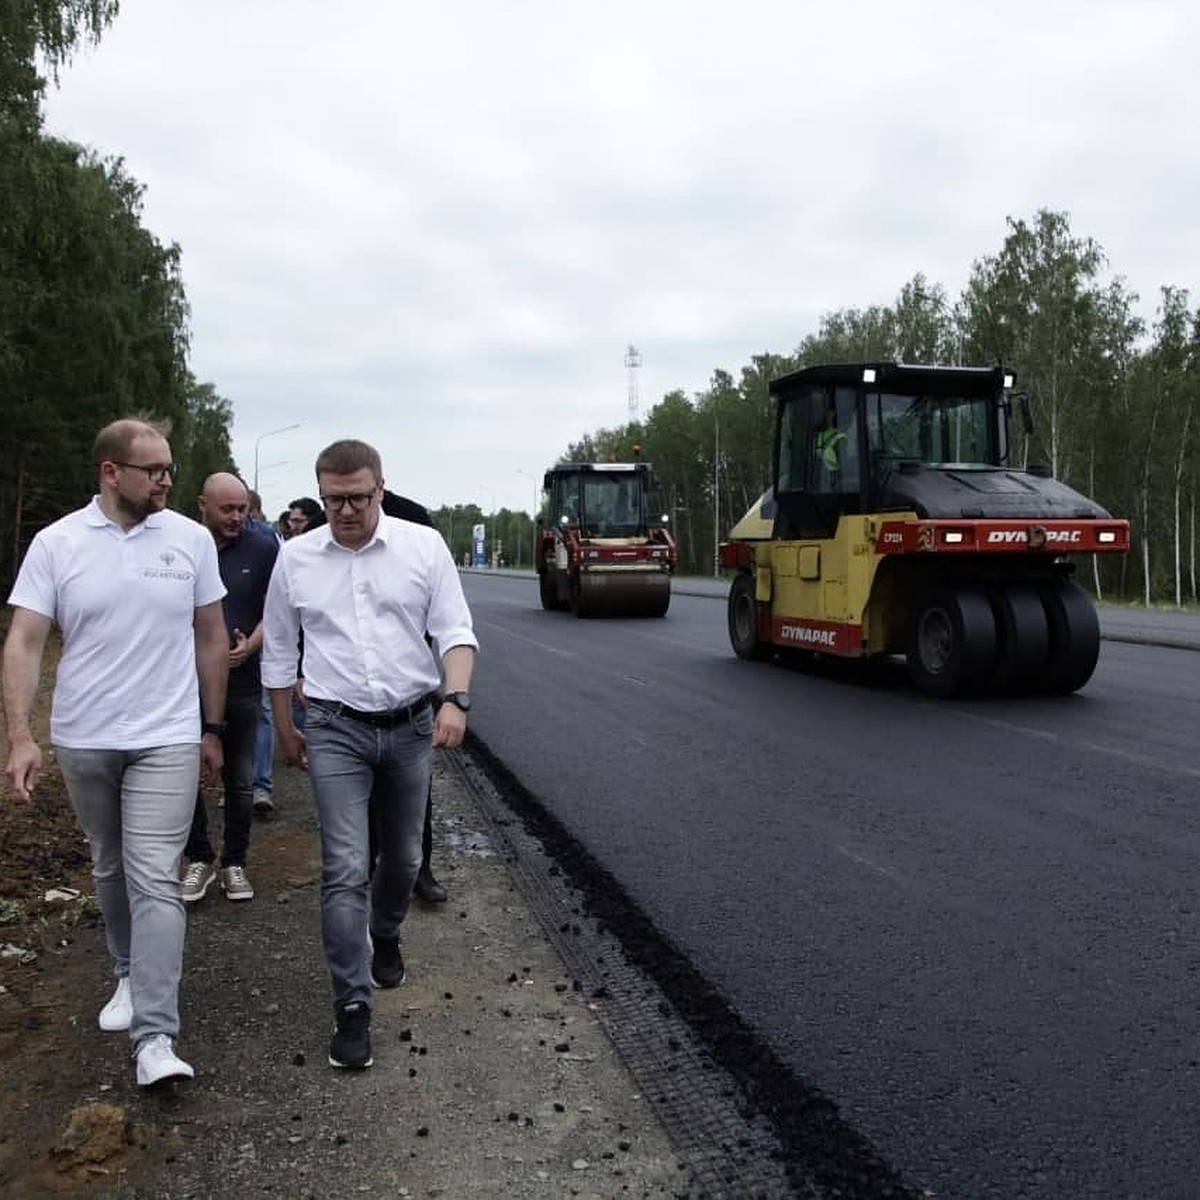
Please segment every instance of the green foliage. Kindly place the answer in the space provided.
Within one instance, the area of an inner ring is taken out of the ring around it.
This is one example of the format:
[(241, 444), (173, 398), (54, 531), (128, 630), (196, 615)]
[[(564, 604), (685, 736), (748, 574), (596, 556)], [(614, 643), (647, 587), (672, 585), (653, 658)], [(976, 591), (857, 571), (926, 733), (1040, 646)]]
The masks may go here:
[(119, 0), (5, 0), (0, 6), (0, 113), (18, 119), (28, 127), (38, 122), (37, 107), (46, 82), (37, 72), (37, 56), (41, 55), (56, 80), (59, 70), (79, 48), (97, 43), (118, 12)]
[(118, 417), (140, 415), (168, 422), (173, 453), (183, 468), (171, 503), (192, 514), (200, 482), (211, 470), (232, 468), (229, 438), (231, 407), (207, 384), (197, 384), (187, 367), (188, 313), (177, 245), (163, 245), (142, 225), (142, 188), (118, 159), (103, 159), (75, 143), (43, 135), (38, 107), (44, 83), (35, 69), (38, 54), (54, 74), (82, 46), (95, 43), (117, 13), (117, 0), (8, 0), (0, 9), (0, 420), (15, 451), (0, 460), (0, 581), (12, 576), (31, 535), (39, 528), (87, 500), (96, 489), (91, 447), (98, 428)]
[(217, 394), (212, 384), (198, 384), (188, 371), (185, 377), (184, 402), (180, 416), (173, 424), (170, 439), (173, 457), (181, 466), (171, 493), (171, 506), (189, 515), (196, 515), (196, 501), (205, 479), (214, 472), (223, 471), (237, 473), (230, 446), (230, 432), (233, 416), (232, 404)]
[(103, 163), (76, 145), (38, 134), (30, 136), (12, 125), (0, 126), (0, 189), (10, 218), (0, 228), (0, 418), (11, 433), (17, 452), (0, 462), (0, 531), (6, 568), (13, 569), (29, 532), (87, 499), (95, 488), (90, 444), (100, 426), (117, 417), (142, 412), (177, 422), (186, 417), (186, 303), (179, 274), (179, 248), (163, 246), (140, 225), (141, 190), (118, 161)]
[(484, 513), (477, 504), (443, 506), (430, 514), (435, 525), (441, 533), (457, 563), (468, 561), (473, 548), (472, 533), (474, 525), (481, 524), (485, 527), (485, 548), (490, 560), (493, 553), (498, 553), (505, 567), (531, 569), (533, 564), (534, 515), (503, 508), (494, 513)]

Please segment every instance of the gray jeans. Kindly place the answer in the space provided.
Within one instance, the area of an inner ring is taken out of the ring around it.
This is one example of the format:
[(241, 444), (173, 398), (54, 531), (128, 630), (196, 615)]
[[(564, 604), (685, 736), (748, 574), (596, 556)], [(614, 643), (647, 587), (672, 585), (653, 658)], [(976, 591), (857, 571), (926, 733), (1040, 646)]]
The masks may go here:
[(178, 990), (181, 976), (186, 922), (179, 876), (179, 863), (191, 824), (199, 774), (199, 745), (188, 744), (127, 751), (83, 750), (55, 746), (55, 753), (76, 814), (90, 846), (97, 897), (105, 925), (106, 940), (116, 978), (129, 976), (133, 1011), (130, 1036), (134, 1048), (146, 1037), (159, 1033), (175, 1038), (179, 1033)]
[[(305, 729), (309, 774), (319, 816), (322, 854), (321, 920), (324, 949), (331, 976), (334, 1001), (339, 1004), (359, 1000), (372, 1005), (368, 932), (368, 878), (370, 882), (370, 932), (373, 937), (392, 938), (398, 936), (421, 864), (423, 826), (432, 762), (433, 709), (427, 706), (411, 721), (389, 728), (373, 728), (339, 713), (338, 708), (313, 701), (308, 706)], [(378, 828), (378, 863), (372, 876), (368, 863), (369, 805), (373, 808)]]

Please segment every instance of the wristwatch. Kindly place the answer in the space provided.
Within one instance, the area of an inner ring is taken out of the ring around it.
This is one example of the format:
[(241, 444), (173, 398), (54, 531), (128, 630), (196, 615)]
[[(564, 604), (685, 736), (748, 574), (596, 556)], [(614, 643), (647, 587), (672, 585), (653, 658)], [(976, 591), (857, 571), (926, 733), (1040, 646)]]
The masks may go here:
[(449, 692), (444, 696), (445, 701), (452, 704), (463, 712), (468, 712), (471, 706), (471, 699), (469, 693), (464, 691)]
[(227, 728), (227, 723), (223, 721), (218, 722), (202, 722), (202, 734), (211, 734), (219, 737), (223, 736)]

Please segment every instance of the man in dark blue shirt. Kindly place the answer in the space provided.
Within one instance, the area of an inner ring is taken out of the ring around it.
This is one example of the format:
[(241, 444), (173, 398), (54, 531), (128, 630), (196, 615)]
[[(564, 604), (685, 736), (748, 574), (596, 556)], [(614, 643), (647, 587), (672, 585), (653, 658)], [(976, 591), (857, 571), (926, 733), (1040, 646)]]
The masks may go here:
[(245, 869), (253, 814), (252, 795), (253, 755), (262, 694), (260, 660), (264, 600), (278, 549), (277, 539), (245, 528), (250, 497), (244, 483), (231, 473), (216, 473), (206, 480), (198, 502), (200, 517), (216, 541), (220, 574), (227, 591), (222, 605), (229, 638), (229, 677), (224, 727), (220, 734), (224, 752), (224, 836), (220, 871), (208, 834), (207, 813), (203, 795), (198, 793), (185, 856), (189, 864), (183, 879), (183, 900), (191, 904), (202, 899), (215, 879), (230, 900), (250, 900), (254, 893)]

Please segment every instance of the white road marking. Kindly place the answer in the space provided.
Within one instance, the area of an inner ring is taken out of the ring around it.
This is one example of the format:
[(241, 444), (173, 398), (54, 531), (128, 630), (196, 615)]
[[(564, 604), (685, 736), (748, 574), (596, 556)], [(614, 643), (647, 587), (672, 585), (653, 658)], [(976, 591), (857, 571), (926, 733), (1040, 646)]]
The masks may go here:
[(907, 880), (900, 874), (875, 862), (870, 859), (843, 846), (835, 844), (833, 848), (852, 861), (878, 874), (882, 875), (903, 886), (907, 886)]

